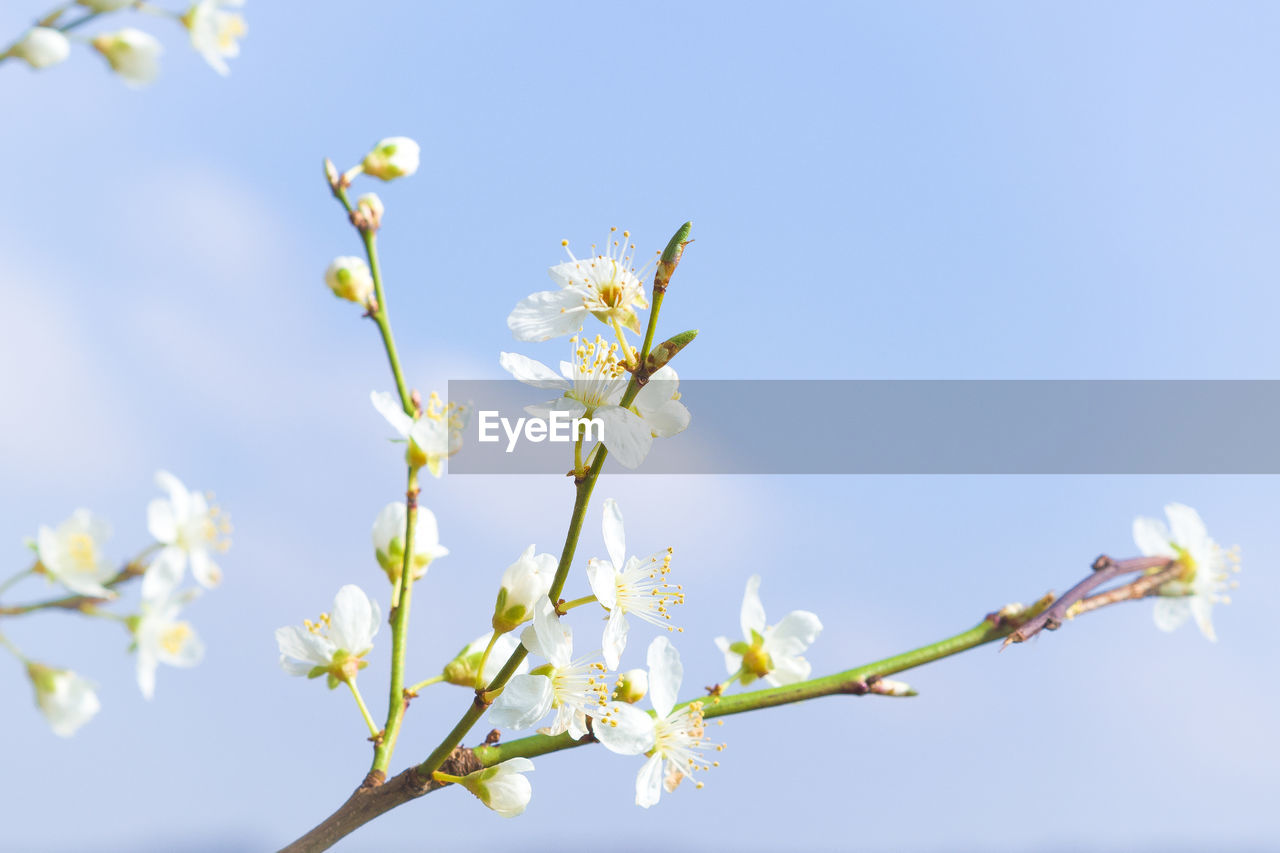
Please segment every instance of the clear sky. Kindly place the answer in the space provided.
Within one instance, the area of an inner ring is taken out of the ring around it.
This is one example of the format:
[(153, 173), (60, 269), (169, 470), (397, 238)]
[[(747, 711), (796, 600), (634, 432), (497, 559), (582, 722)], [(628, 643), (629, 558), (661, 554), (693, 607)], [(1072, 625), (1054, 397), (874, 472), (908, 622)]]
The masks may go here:
[[(4, 202), (0, 212), (0, 554), (13, 571), (26, 565), (21, 539), (83, 504), (112, 519), (120, 556), (144, 545), (152, 472), (161, 466), (216, 494), (237, 525), (224, 585), (189, 611), (209, 649), (199, 669), (162, 669), (154, 702), (139, 696), (123, 631), (59, 616), (7, 621), (5, 631), (33, 656), (82, 671), (99, 682), (104, 711), (69, 742), (53, 737), (35, 711), (19, 665), (0, 662), (0, 819), (12, 849), (257, 850), (285, 844), (335, 808), (363, 776), (369, 750), (349, 697), (280, 672), (272, 631), (324, 610), (344, 582), (387, 596), (367, 540), (374, 515), (402, 489), (402, 470), (367, 393), (392, 387), (373, 327), (321, 284), (327, 262), (360, 246), (322, 182), (321, 157), (352, 165), (378, 137), (409, 134), (424, 146), (420, 174), (385, 187), (384, 260), (393, 315), (411, 383), (426, 390), (457, 378), (500, 378), (497, 352), (513, 347), (504, 317), (519, 298), (545, 287), (563, 237), (583, 248), (617, 224), (652, 252), (687, 218), (696, 234), (663, 312), (664, 330), (702, 329), (680, 360), (681, 376), (705, 378), (1275, 378), (1280, 107), (1277, 7), (1266, 3), (877, 4), (254, 2), (246, 4), (250, 33), (228, 79), (216, 77), (162, 20), (135, 18), (167, 43), (163, 77), (148, 91), (129, 91), (85, 50), (39, 76), (11, 62), (0, 68)], [(343, 849), (420, 850), (430, 836), (485, 849), (764, 849), (971, 850), (1272, 849), (1280, 845), (1274, 813), (1276, 661), (1277, 480), (1265, 477), (611, 477), (595, 493), (620, 500), (635, 550), (671, 545), (688, 597), (680, 643), (692, 691), (724, 674), (712, 637), (734, 633), (744, 579), (757, 571), (771, 619), (797, 607), (817, 611), (827, 628), (809, 655), (819, 673), (867, 662), (969, 627), (990, 609), (1070, 585), (1100, 552), (1131, 556), (1130, 521), (1176, 499), (1198, 508), (1218, 540), (1242, 545), (1246, 569), (1233, 605), (1215, 611), (1220, 643), (1154, 629), (1148, 602), (1110, 610), (1022, 648), (978, 650), (905, 676), (921, 693), (912, 700), (834, 698), (731, 719), (715, 735), (730, 744), (702, 791), (680, 790), (646, 813), (631, 804), (637, 762), (590, 748), (538, 759), (530, 811), (504, 822), (458, 791), (437, 793), (366, 826)], [(499, 573), (527, 544), (558, 549), (573, 498), (563, 478), (458, 476), (428, 483), (423, 495), (450, 550), (415, 597), (410, 677), (424, 677), (485, 627)], [(413, 706), (395, 763), (424, 757), (470, 699), (442, 686)], [(824, 416), (821, 399), (760, 401), (787, 454), (809, 454), (804, 421)], [(17, 33), (45, 4), (16, 0), (0, 7), (0, 33)], [(386, 683), (385, 630), (363, 683)], [(595, 510), (578, 553), (604, 556)], [(548, 361), (563, 351), (548, 343), (518, 350)], [(1152, 431), (1179, 411), (1151, 412)]]

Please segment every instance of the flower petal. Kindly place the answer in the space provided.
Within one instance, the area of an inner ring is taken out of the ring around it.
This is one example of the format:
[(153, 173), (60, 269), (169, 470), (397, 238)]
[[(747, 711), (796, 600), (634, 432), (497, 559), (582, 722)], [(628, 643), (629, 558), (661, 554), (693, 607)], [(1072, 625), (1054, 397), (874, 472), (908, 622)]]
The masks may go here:
[(647, 663), (649, 671), (649, 694), (652, 705), (660, 717), (668, 717), (675, 705), (679, 689), (683, 679), (683, 667), (677, 650), (665, 636), (659, 636), (652, 641), (647, 651)]
[(1175, 549), (1171, 545), (1172, 537), (1166, 525), (1160, 520), (1147, 517), (1137, 517), (1133, 523), (1133, 537), (1138, 548), (1146, 556), (1166, 556), (1173, 557), (1177, 556)]
[(610, 705), (605, 715), (594, 720), (593, 729), (597, 740), (612, 752), (625, 755), (643, 754), (653, 748), (655, 740), (655, 718), (632, 705), (619, 703)]
[(402, 438), (408, 438), (413, 422), (413, 418), (405, 412), (397, 397), (393, 396), (390, 392), (371, 392), (371, 401), (376, 410), (385, 418)]
[(822, 630), (822, 625), (818, 617), (811, 612), (798, 610), (788, 614), (780, 623), (765, 632), (765, 648), (771, 655), (792, 656), (800, 654), (814, 642)]
[(617, 571), (612, 563), (593, 558), (588, 561), (586, 571), (590, 587), (600, 604), (608, 610), (613, 610), (616, 604), (617, 588)]
[(731, 642), (725, 637), (716, 637), (714, 641), (718, 649), (723, 653), (727, 672), (732, 675), (738, 672), (741, 667), (742, 661), (742, 655), (730, 650)]
[(615, 405), (608, 405), (595, 408), (594, 417), (600, 419), (603, 429), (603, 443), (625, 468), (632, 469), (638, 468), (650, 450), (653, 436), (650, 428), (644, 420), (634, 413)]
[(159, 542), (169, 545), (173, 544), (178, 536), (177, 520), (174, 511), (173, 505), (168, 499), (156, 498), (149, 502), (147, 509), (147, 521), (149, 534)]
[(530, 728), (545, 716), (552, 706), (553, 696), (553, 685), (550, 678), (540, 675), (517, 675), (512, 678), (495, 701), (490, 711), (490, 718), (495, 725), (519, 730)]
[(622, 608), (616, 607), (611, 610), (602, 638), (603, 654), (605, 663), (609, 670), (617, 670), (622, 652), (624, 651), (629, 630), (629, 624)]
[(517, 380), (532, 387), (565, 391), (572, 387), (572, 383), (559, 375), (542, 363), (517, 353), (501, 352), (499, 364)]
[(1212, 602), (1204, 595), (1194, 595), (1189, 602), (1189, 609), (1190, 613), (1204, 637), (1211, 642), (1217, 642), (1216, 634), (1211, 619)]
[(1160, 598), (1155, 605), (1153, 614), (1156, 627), (1160, 630), (1168, 632), (1178, 629), (1187, 619), (1191, 613), (1188, 601), (1184, 598)]
[(1192, 549), (1208, 538), (1207, 528), (1195, 509), (1180, 503), (1172, 503), (1165, 506), (1165, 511), (1170, 523), (1170, 527), (1173, 541), (1185, 548)]
[(507, 317), (507, 324), (515, 340), (537, 342), (573, 333), (580, 327), (587, 314), (582, 292), (575, 287), (554, 291), (543, 291), (532, 294), (519, 302)]
[(603, 513), (603, 536), (611, 562), (616, 567), (622, 567), (625, 563), (625, 541), (624, 520), (619, 506), (616, 500), (609, 498), (604, 502)]
[(647, 808), (659, 802), (663, 778), (662, 768), (663, 762), (661, 756), (656, 753), (645, 762), (637, 776), (636, 795), (636, 804), (642, 807)]
[(747, 581), (740, 613), (740, 625), (744, 638), (750, 643), (753, 632), (763, 635), (766, 627), (766, 615), (758, 592), (761, 581), (760, 575), (752, 575)]

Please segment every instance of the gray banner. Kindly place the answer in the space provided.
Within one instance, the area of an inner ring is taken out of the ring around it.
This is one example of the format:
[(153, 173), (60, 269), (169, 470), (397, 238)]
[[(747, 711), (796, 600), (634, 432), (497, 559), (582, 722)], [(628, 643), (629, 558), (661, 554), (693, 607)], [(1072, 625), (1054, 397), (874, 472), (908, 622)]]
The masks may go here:
[[(1280, 380), (1223, 381), (1079, 380), (1058, 381), (686, 380), (679, 383), (680, 400), (692, 412), (689, 428), (671, 438), (655, 438), (650, 453), (635, 474), (1280, 474)], [(573, 466), (572, 442), (533, 441), (523, 428), (513, 443), (498, 419), (505, 418), (513, 429), (528, 404), (544, 403), (559, 395), (510, 380), (450, 381), (448, 399), (474, 406), (459, 452), (450, 461), (451, 474), (564, 474)], [(479, 442), (482, 411), (490, 431), (497, 441)], [(630, 473), (611, 461), (610, 473)]]

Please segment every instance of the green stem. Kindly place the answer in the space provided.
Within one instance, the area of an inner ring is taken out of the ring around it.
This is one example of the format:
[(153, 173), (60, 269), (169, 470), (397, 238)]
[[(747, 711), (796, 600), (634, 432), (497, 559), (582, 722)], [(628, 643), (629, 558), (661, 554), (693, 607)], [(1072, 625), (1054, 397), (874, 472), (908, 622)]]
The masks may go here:
[(0, 594), (2, 594), (23, 579), (34, 574), (36, 569), (32, 567), (19, 572), (0, 584)]
[(379, 732), (356, 684), (354, 678), (349, 678), (346, 682), (350, 689), (354, 698), (369, 729), (371, 737), (377, 739)]
[(0, 633), (0, 645), (7, 650), (24, 663), (30, 662), (26, 657), (4, 634)]
[(374, 285), (377, 308), (371, 314), (379, 329), (404, 411), (412, 417), (417, 417), (417, 411), (405, 382), (391, 328), (385, 296), (376, 243), (376, 232), (370, 229), (361, 232)]
[(445, 679), (444, 675), (440, 674), (414, 684), (406, 689), (406, 692), (417, 693), (422, 689), (433, 684), (442, 683)]
[(407, 704), (404, 688), (404, 676), (410, 607), (413, 585), (414, 530), (417, 516), (418, 470), (411, 467), (408, 473), (406, 527), (404, 538), (404, 559), (401, 572), (398, 602), (393, 602), (390, 620), (392, 633), (391, 668), (387, 717), (382, 739), (377, 742), (371, 770), (386, 773), (392, 756)]
[[(716, 698), (700, 698), (704, 718), (719, 717), (794, 703), (831, 695), (859, 695), (868, 693), (868, 679), (886, 676), (921, 666), (1006, 637), (1022, 624), (1048, 607), (1052, 600), (1047, 597), (1015, 619), (999, 619), (993, 614), (971, 629), (920, 648), (834, 674), (789, 685)], [(483, 766), (490, 766), (515, 757), (534, 757), (594, 742), (590, 737), (579, 741), (565, 733), (557, 736), (535, 735), (492, 746), (480, 746), (472, 750)]]
[(485, 686), (483, 675), (486, 664), (498, 640), (502, 635), (494, 631), (483, 653), (478, 666), (475, 682), (475, 690), (483, 690)]
[(569, 601), (563, 604), (559, 605), (558, 609), (561, 614), (577, 607), (597, 602), (597, 597), (593, 594)]

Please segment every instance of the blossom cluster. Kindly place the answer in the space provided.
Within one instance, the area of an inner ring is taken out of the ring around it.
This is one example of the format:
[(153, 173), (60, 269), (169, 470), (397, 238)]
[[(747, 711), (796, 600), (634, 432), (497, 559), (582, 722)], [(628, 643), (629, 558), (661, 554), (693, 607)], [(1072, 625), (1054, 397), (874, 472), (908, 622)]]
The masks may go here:
[[(118, 621), (129, 631), (136, 660), (136, 680), (145, 698), (153, 698), (159, 663), (185, 668), (199, 664), (205, 649), (193, 626), (181, 618), (182, 609), (203, 590), (218, 587), (223, 576), (215, 558), (229, 547), (231, 528), (228, 516), (205, 495), (188, 490), (178, 478), (162, 470), (154, 478), (164, 496), (152, 500), (147, 508), (147, 528), (154, 542), (122, 567), (106, 550), (112, 531), (108, 522), (86, 509), (78, 509), (56, 526), (42, 525), (28, 544), (37, 559), (31, 569), (19, 576), (42, 576), (73, 594), (72, 598), (16, 606), (15, 613), (47, 609), (73, 610)], [(30, 660), (5, 638), (4, 644), (22, 660), (36, 693), (36, 702), (57, 735), (70, 736), (101, 709), (93, 684), (75, 672)], [(139, 609), (125, 616), (105, 610), (102, 606), (119, 600), (118, 586), (137, 576), (141, 576)], [(197, 586), (182, 588), (188, 566)]]
[[(173, 20), (184, 29), (193, 49), (220, 75), (227, 76), (230, 70), (227, 61), (240, 55), (239, 41), (249, 32), (240, 10), (245, 0), (199, 0), (180, 13), (130, 0), (75, 0), (84, 15), (65, 22), (61, 18), (72, 4), (60, 7), (43, 18), (0, 55), (0, 60), (11, 57), (24, 61), (34, 69), (43, 69), (62, 63), (70, 56), (72, 43), (70, 31), (104, 14), (135, 8)], [(94, 35), (86, 41), (129, 86), (139, 87), (153, 82), (159, 74), (162, 45), (154, 35), (134, 27), (125, 27)]]

